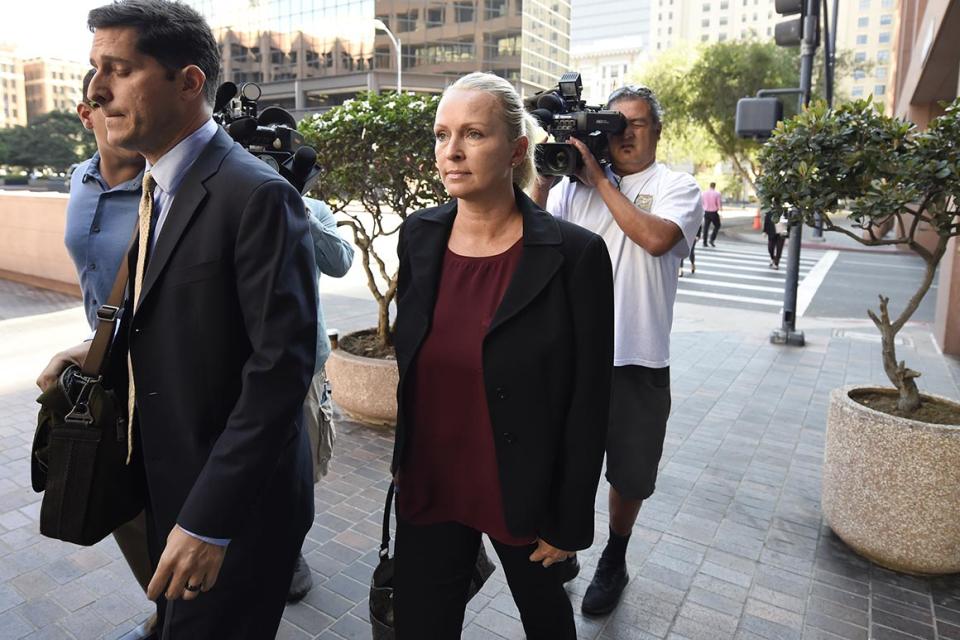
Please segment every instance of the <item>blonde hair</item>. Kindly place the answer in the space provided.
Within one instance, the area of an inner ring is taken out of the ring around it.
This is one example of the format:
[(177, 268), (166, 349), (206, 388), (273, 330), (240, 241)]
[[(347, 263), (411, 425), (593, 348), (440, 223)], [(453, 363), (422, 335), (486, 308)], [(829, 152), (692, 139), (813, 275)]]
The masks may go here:
[(484, 92), (495, 97), (500, 105), (503, 119), (506, 125), (510, 141), (515, 142), (522, 137), (528, 138), (528, 146), (524, 157), (513, 170), (513, 182), (522, 189), (526, 189), (535, 177), (534, 157), (536, 132), (538, 128), (536, 120), (525, 111), (521, 97), (512, 84), (505, 79), (488, 72), (473, 72), (459, 79), (445, 90), (459, 89)]

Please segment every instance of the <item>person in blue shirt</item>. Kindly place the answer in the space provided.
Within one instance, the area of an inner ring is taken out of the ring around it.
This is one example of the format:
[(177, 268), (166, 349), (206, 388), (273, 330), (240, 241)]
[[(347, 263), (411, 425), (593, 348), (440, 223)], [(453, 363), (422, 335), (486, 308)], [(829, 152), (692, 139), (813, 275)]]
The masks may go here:
[(96, 311), (107, 299), (121, 261), (126, 254), (137, 224), (145, 160), (140, 154), (111, 145), (107, 141), (105, 120), (97, 105), (86, 98), (86, 92), (94, 72), (90, 70), (85, 76), (83, 84), (84, 97), (76, 108), (83, 126), (94, 133), (98, 150), (92, 157), (79, 164), (72, 174), (66, 220), (65, 244), (76, 268), (82, 292), (86, 316), (92, 331), (97, 322)]
[[(105, 119), (97, 104), (87, 99), (87, 91), (94, 72), (92, 68), (84, 77), (82, 98), (76, 109), (83, 126), (94, 133), (98, 151), (91, 157), (78, 165), (72, 175), (66, 218), (65, 243), (76, 269), (81, 289), (86, 317), (91, 331), (96, 329), (98, 308), (107, 301), (121, 261), (125, 257), (137, 223), (145, 161), (142, 155), (108, 144)], [(139, 584), (146, 592), (152, 573), (148, 551), (145, 517), (143, 513), (113, 532), (116, 542)], [(152, 638), (156, 617), (152, 616), (124, 638), (131, 640)]]
[[(325, 372), (325, 363), (330, 353), (331, 347), (325, 325), (323, 310), (321, 304), (318, 309), (317, 347), (315, 373), (304, 404), (305, 426), (309, 433), (315, 483), (327, 473), (336, 434), (333, 419), (333, 411), (329, 385)], [(346, 274), (352, 263), (354, 252), (353, 246), (337, 232), (337, 223), (329, 207), (321, 201), (304, 196), (319, 278), (321, 274), (339, 278)], [(293, 577), (288, 594), (288, 601), (294, 602), (303, 598), (312, 586), (312, 575), (309, 567), (301, 552), (297, 559)]]

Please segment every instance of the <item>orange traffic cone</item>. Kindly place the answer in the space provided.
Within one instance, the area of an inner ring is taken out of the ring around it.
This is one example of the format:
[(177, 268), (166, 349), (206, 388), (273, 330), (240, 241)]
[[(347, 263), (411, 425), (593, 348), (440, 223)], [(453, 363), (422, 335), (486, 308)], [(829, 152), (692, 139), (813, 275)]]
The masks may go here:
[(753, 222), (753, 230), (759, 230), (762, 228), (761, 217), (759, 208), (758, 208), (755, 215)]

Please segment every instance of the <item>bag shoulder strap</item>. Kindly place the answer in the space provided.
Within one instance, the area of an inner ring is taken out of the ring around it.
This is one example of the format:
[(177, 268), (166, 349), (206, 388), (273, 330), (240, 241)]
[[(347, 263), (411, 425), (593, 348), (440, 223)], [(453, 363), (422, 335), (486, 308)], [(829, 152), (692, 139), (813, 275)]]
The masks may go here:
[(392, 480), (388, 489), (383, 513), (382, 536), (379, 554), (381, 559), (385, 558), (389, 554), (390, 532), (390, 517), (394, 504), (395, 484)]
[(86, 376), (94, 378), (101, 376), (104, 362), (112, 344), (120, 314), (123, 299), (129, 276), (129, 269), (128, 264), (129, 254), (139, 234), (139, 229), (135, 227), (134, 234), (120, 263), (116, 277), (107, 302), (98, 308), (97, 313), (98, 322), (92, 343), (80, 371)]

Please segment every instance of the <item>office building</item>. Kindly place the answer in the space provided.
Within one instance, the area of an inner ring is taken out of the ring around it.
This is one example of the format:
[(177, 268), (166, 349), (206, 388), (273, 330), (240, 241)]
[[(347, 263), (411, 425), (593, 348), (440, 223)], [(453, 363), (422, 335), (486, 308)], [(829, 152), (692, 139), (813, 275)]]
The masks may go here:
[(23, 72), (27, 117), (28, 122), (32, 122), (36, 117), (51, 111), (72, 111), (81, 98), (83, 77), (90, 68), (88, 64), (52, 58), (32, 58), (23, 62)]
[(650, 48), (653, 52), (665, 50), (681, 42), (707, 43), (756, 37), (760, 39), (773, 38), (773, 26), (778, 20), (772, 0), (650, 0)]
[(892, 93), (891, 88), (895, 38), (898, 11), (897, 0), (849, 0), (841, 4), (841, 12), (838, 20), (837, 43), (838, 51), (848, 50), (853, 51), (854, 61), (868, 65), (867, 70), (856, 70), (851, 77), (842, 78), (838, 84), (839, 96), (849, 98), (862, 98), (872, 94), (877, 102), (892, 108)]
[(27, 124), (27, 114), (23, 70), (22, 62), (16, 55), (12, 48), (0, 48), (0, 93), (2, 93), (2, 111), (0, 111), (0, 128)]
[(581, 73), (583, 85), (583, 99), (593, 106), (605, 103), (606, 99), (613, 90), (628, 82), (647, 60), (649, 56), (648, 50), (642, 46), (638, 37), (625, 37), (617, 39), (598, 40), (590, 44), (574, 46), (571, 52), (571, 68)]
[[(776, 23), (787, 20), (775, 12), (773, 0), (651, 0), (650, 48), (653, 52), (665, 50), (680, 42), (709, 43), (755, 37), (761, 40), (772, 39)], [(830, 28), (837, 28), (837, 52), (852, 51), (855, 60), (867, 68), (840, 79), (837, 86), (837, 95), (841, 98), (860, 98), (871, 94), (882, 103), (888, 100), (891, 64), (894, 51), (893, 36), (896, 28), (897, 0), (845, 0), (839, 4), (839, 16), (834, 26), (832, 14)]]
[(422, 0), (189, 0), (209, 21), (221, 46), (224, 79), (238, 83), (250, 81), (261, 83), (264, 104), (276, 104), (292, 110), (296, 116), (342, 103), (363, 90), (397, 90), (397, 53), (387, 33), (375, 27), (377, 18), (401, 40), (400, 70), (402, 90), (438, 93), (457, 77), (475, 70), (491, 71), (512, 81), (522, 92), (531, 93), (553, 85), (569, 64), (570, 0), (456, 0), (441, 2)]
[[(900, 0), (899, 12), (900, 18), (895, 37), (896, 55), (890, 83), (890, 104), (895, 115), (911, 120), (921, 128), (925, 128), (931, 120), (944, 112), (941, 103), (950, 103), (960, 95), (960, 48), (957, 43), (960, 32), (960, 0)], [(952, 238), (940, 265), (936, 291), (936, 309), (933, 329), (936, 340), (944, 353), (960, 356), (960, 275), (960, 239)]]

